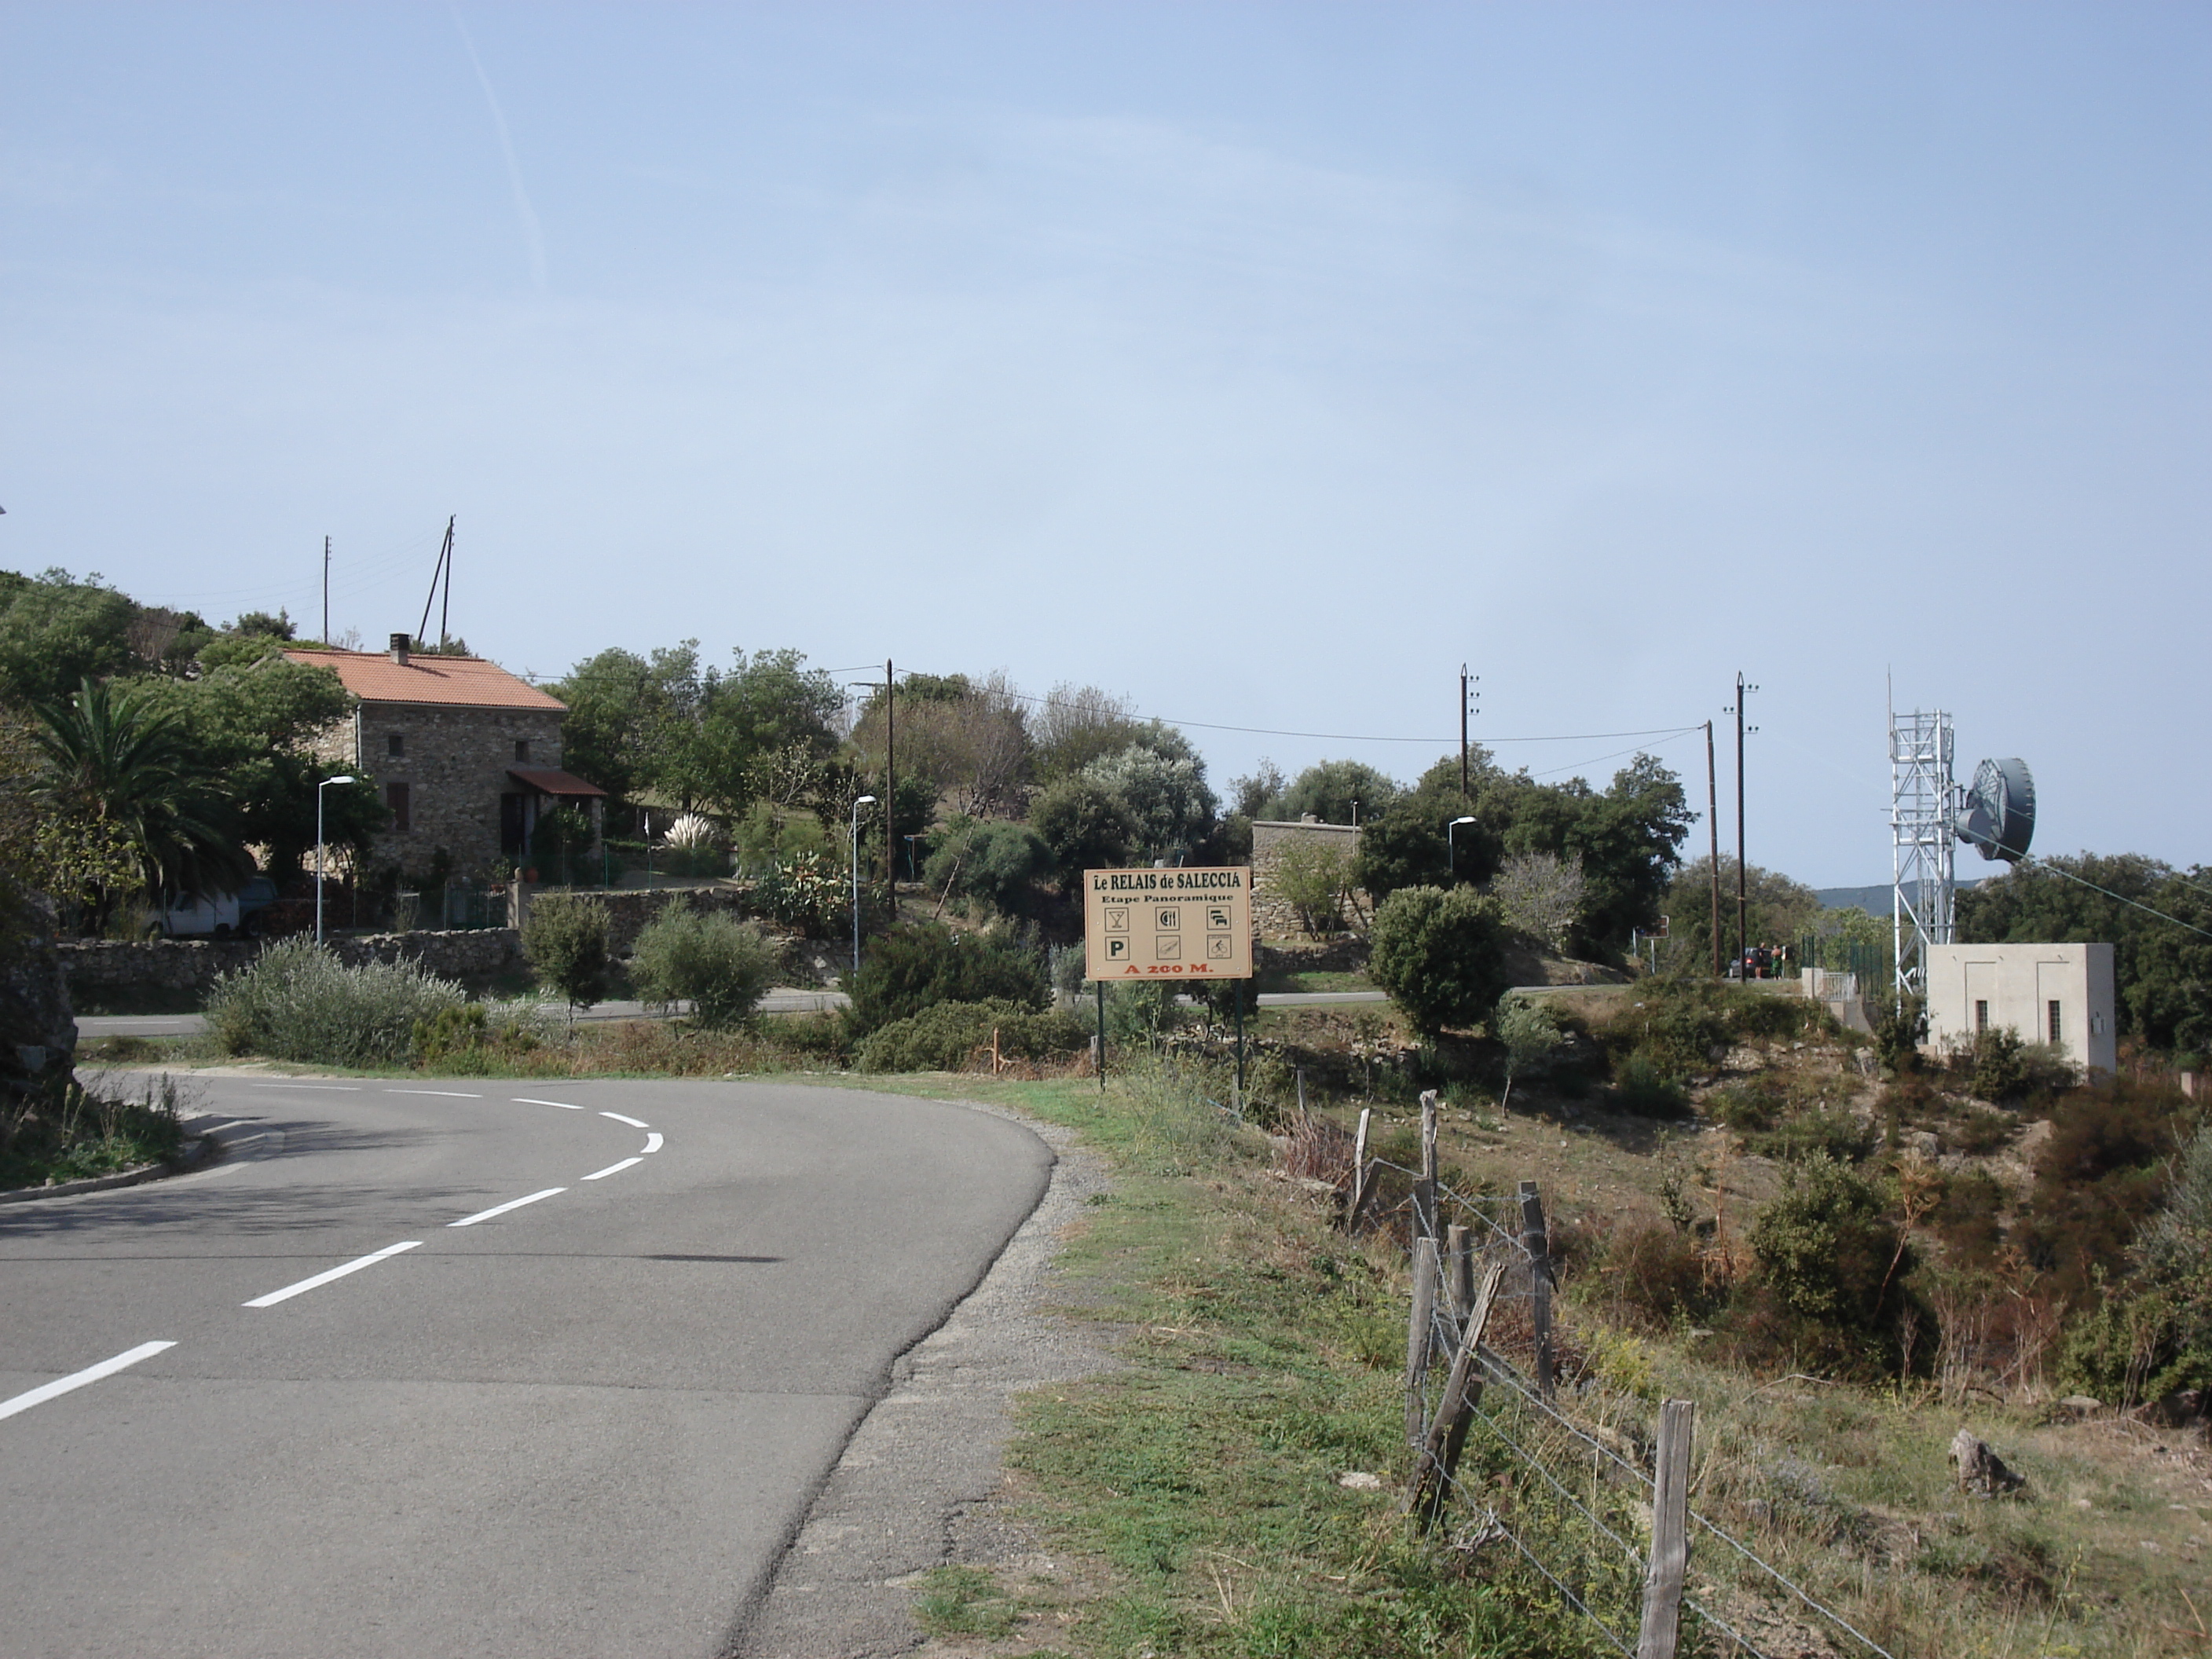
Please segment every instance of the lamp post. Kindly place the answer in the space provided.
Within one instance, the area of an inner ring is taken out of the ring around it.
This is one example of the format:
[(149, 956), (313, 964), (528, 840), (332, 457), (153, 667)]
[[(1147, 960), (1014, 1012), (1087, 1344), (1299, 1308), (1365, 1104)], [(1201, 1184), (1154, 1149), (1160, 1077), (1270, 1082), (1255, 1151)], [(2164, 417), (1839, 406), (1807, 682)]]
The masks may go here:
[(320, 780), (317, 787), (317, 854), (316, 874), (315, 937), (319, 948), (324, 942), (324, 884), (325, 866), (324, 827), (324, 790), (332, 784), (351, 784), (358, 781), (349, 774)]
[(1478, 820), (1470, 816), (1463, 816), (1454, 820), (1448, 825), (1447, 833), (1448, 854), (1448, 867), (1452, 877), (1455, 881), (1456, 874), (1455, 836), (1458, 827), (1476, 825)]
[(858, 815), (861, 805), (875, 803), (877, 797), (864, 794), (854, 800), (852, 813), (852, 841), (853, 971), (856, 975), (860, 969), (861, 920), (858, 857)]

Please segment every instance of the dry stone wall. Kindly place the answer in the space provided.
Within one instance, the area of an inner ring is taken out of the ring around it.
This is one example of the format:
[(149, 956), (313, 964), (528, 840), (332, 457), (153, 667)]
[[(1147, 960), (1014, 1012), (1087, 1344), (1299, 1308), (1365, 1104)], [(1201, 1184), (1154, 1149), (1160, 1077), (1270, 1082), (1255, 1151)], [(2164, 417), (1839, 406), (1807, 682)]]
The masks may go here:
[[(1357, 855), (1360, 830), (1358, 826), (1329, 824), (1310, 820), (1298, 822), (1257, 820), (1253, 823), (1253, 901), (1255, 931), (1261, 939), (1286, 939), (1303, 937), (1304, 929), (1297, 910), (1275, 890), (1274, 872), (1285, 850), (1294, 843), (1319, 844), (1340, 849), (1347, 859)], [(1359, 902), (1367, 904), (1364, 893)]]

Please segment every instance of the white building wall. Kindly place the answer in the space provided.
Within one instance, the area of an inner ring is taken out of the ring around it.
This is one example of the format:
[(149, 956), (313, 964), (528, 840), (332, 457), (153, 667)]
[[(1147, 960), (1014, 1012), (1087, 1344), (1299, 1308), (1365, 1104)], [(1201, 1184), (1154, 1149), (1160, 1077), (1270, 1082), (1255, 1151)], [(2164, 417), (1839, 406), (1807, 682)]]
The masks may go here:
[(2010, 1028), (2027, 1043), (2052, 1045), (2076, 1066), (2111, 1074), (2116, 1068), (2117, 1012), (2113, 947), (2109, 944), (1940, 945), (1929, 948), (1928, 985), (1929, 1048), (1939, 1051), (1954, 1043), (1971, 1041), (1981, 1028)]

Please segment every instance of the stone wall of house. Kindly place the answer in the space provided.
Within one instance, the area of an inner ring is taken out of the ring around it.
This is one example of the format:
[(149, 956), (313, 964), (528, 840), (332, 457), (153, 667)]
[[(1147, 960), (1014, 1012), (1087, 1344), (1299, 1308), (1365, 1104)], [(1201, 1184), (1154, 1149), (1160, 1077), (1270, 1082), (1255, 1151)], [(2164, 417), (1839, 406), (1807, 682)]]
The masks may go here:
[(496, 871), (501, 864), (501, 797), (526, 791), (507, 775), (510, 768), (560, 769), (562, 762), (560, 711), (363, 702), (355, 716), (328, 729), (311, 745), (320, 759), (357, 770), (388, 802), (392, 784), (408, 787), (409, 829), (389, 828), (374, 842), (370, 858), (418, 875), (431, 867), (437, 850), (446, 850), (454, 875), (477, 877)]
[[(1358, 826), (1328, 824), (1310, 819), (1297, 822), (1255, 820), (1252, 825), (1255, 929), (1261, 939), (1288, 939), (1304, 937), (1304, 929), (1296, 909), (1275, 892), (1273, 877), (1284, 849), (1297, 842), (1318, 843), (1340, 848), (1347, 858), (1357, 854), (1360, 830)], [(1370, 915), (1372, 908), (1363, 892), (1355, 896)]]

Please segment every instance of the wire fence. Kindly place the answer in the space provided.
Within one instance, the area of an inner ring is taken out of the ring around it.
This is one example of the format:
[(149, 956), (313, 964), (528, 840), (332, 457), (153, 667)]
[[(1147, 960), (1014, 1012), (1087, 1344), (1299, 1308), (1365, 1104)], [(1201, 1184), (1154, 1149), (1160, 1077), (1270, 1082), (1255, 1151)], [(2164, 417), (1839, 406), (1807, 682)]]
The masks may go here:
[(1640, 1659), (1694, 1654), (1717, 1659), (1798, 1659), (1815, 1652), (1900, 1659), (1758, 1549), (1689, 1504), (1692, 1406), (1678, 1401), (1662, 1409), (1656, 1447), (1638, 1419), (1644, 1413), (1634, 1397), (1607, 1389), (1574, 1354), (1564, 1356), (1550, 1321), (1553, 1271), (1539, 1194), (1531, 1182), (1514, 1194), (1466, 1194), (1440, 1179), (1433, 1156), (1434, 1101), (1425, 1098), (1423, 1169), (1370, 1158), (1353, 1173), (1345, 1224), (1357, 1228), (1381, 1170), (1407, 1178), (1408, 1194), (1371, 1218), (1395, 1225), (1400, 1211), (1410, 1223), (1413, 1272), (1407, 1340), (1407, 1426), (1414, 1466), (1404, 1506), (1449, 1547), (1473, 1553), (1502, 1544), (1547, 1583), (1603, 1647)]

